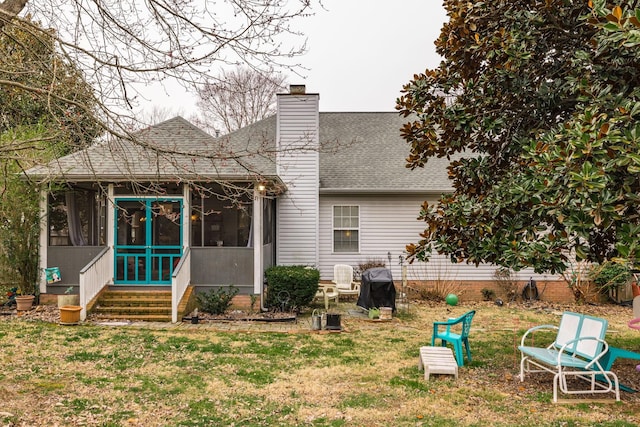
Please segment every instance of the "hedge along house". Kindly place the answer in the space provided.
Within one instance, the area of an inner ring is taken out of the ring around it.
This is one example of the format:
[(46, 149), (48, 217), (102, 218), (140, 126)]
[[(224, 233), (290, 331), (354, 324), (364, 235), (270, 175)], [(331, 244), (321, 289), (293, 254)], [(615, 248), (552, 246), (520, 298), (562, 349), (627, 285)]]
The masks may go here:
[[(335, 263), (353, 265), (373, 259), (386, 261), (396, 279), (400, 278), (399, 256), (403, 255), (406, 243), (415, 242), (425, 225), (416, 219), (423, 200), (433, 201), (450, 189), (445, 159), (432, 159), (425, 168), (412, 171), (405, 167), (406, 144), (400, 137), (399, 129), (406, 120), (395, 113), (319, 113), (319, 94), (307, 94), (302, 86), (292, 86), (291, 93), (279, 95), (276, 115), (216, 139), (179, 117), (138, 132), (139, 142), (100, 143), (26, 172), (33, 180), (64, 186), (60, 191), (43, 190), (41, 206), (40, 267), (60, 267), (62, 281), (48, 285), (44, 277), (39, 285), (41, 294), (57, 294), (71, 285), (79, 288), (83, 319), (101, 291), (109, 289), (171, 290), (171, 321), (178, 321), (180, 304), (191, 291), (230, 285), (238, 286), (241, 294), (264, 296), (264, 270), (274, 264), (316, 266), (323, 280), (331, 280)], [(462, 281), (489, 281), (496, 267), (459, 265), (453, 266), (438, 256), (429, 268), (440, 275), (446, 269), (447, 279)], [(410, 279), (438, 279), (416, 272)]]

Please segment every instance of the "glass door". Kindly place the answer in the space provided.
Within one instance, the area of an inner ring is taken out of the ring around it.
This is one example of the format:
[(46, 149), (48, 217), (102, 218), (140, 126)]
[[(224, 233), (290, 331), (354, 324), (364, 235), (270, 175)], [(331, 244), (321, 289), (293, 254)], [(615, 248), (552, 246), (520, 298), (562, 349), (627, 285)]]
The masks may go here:
[(115, 262), (114, 284), (156, 285), (165, 285), (171, 284), (171, 276), (182, 255), (182, 201), (173, 199), (116, 199)]

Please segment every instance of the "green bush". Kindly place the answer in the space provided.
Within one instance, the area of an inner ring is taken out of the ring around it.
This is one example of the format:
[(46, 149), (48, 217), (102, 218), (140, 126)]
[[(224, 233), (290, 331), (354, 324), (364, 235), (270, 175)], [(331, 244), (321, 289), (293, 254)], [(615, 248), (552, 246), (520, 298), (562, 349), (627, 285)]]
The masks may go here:
[(318, 289), (320, 274), (317, 269), (303, 266), (272, 266), (266, 270), (265, 274), (267, 279), (267, 294), (266, 303), (267, 307), (272, 308), (286, 310), (294, 310), (310, 305)]
[(597, 286), (600, 292), (605, 293), (609, 291), (625, 285), (632, 279), (632, 275), (628, 266), (618, 263), (608, 261), (602, 264), (593, 266), (591, 270), (591, 277), (593, 281)]
[(228, 310), (235, 295), (238, 293), (239, 289), (233, 285), (226, 288), (222, 287), (217, 289), (213, 289), (209, 291), (196, 294), (196, 297), (199, 308), (204, 312), (218, 315), (219, 314), (223, 314)]
[(481, 291), (483, 298), (486, 301), (490, 301), (494, 299), (495, 297), (495, 291), (491, 289), (487, 288), (483, 288)]

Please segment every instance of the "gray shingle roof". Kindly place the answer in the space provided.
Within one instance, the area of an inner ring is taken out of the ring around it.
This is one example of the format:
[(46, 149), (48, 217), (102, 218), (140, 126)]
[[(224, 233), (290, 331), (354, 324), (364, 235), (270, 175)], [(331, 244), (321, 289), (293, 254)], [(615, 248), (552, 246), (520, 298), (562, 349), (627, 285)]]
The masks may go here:
[(388, 191), (395, 192), (408, 191), (441, 193), (452, 190), (446, 169), (449, 162), (445, 159), (430, 159), (427, 166), (413, 171), (405, 167), (405, 160), (409, 153), (409, 146), (400, 136), (400, 127), (409, 120), (393, 112), (366, 112), (346, 113), (320, 113), (320, 142), (337, 141), (342, 146), (338, 152), (320, 152), (320, 187), (322, 192), (371, 191)]
[[(255, 127), (252, 132), (241, 134), (249, 139), (241, 143), (240, 139), (236, 139), (237, 144), (232, 148), (226, 138), (214, 138), (181, 117), (176, 117), (136, 133), (136, 142), (117, 140), (100, 143), (78, 152), (55, 160), (45, 165), (30, 169), (27, 174), (40, 179), (58, 179), (62, 177), (69, 181), (151, 179), (177, 180), (186, 179), (250, 179), (259, 173), (265, 176), (275, 176), (275, 164), (266, 156), (257, 154), (264, 139), (258, 132), (261, 127)], [(150, 145), (156, 149), (150, 150)]]
[[(267, 177), (276, 177), (276, 168), (273, 160), (277, 118), (273, 116), (216, 139), (180, 117), (174, 118), (139, 132), (141, 144), (124, 141), (98, 144), (87, 149), (53, 161), (46, 165), (29, 169), (28, 174), (36, 178), (43, 179), (64, 177), (67, 181), (78, 181), (146, 179), (180, 180), (187, 179), (251, 179), (257, 172)], [(334, 113), (320, 113), (320, 192), (444, 192), (452, 189), (446, 171), (447, 159), (431, 159), (426, 167), (412, 171), (404, 166), (409, 147), (400, 136), (400, 128), (408, 120), (395, 113), (359, 113), (338, 112)], [(152, 145), (161, 151), (145, 149), (144, 144)]]

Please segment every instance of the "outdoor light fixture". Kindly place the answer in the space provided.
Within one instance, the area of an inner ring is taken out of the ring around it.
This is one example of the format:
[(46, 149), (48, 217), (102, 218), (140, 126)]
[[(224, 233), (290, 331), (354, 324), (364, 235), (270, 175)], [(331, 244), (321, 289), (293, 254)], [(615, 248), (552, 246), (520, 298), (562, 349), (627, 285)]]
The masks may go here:
[(266, 185), (263, 183), (259, 183), (257, 186), (257, 190), (262, 193), (263, 192), (266, 190)]

